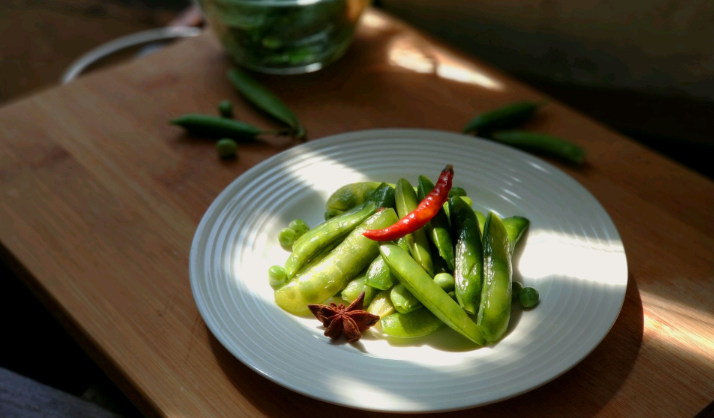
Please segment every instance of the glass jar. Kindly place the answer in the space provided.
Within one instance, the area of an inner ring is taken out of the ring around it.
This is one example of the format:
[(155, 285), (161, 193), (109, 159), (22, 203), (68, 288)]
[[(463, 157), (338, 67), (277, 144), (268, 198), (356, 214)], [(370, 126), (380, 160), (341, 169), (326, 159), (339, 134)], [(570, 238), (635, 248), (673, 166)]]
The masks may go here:
[(209, 24), (230, 56), (237, 64), (256, 71), (277, 74), (293, 74), (315, 71), (342, 56), (351, 42), (356, 25), (369, 0), (199, 0)]

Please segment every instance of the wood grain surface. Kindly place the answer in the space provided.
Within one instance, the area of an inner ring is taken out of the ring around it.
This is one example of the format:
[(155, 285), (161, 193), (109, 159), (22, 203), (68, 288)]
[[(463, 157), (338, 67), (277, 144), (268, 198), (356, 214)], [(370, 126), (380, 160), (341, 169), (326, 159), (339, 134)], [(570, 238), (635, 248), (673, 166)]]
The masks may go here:
[[(188, 255), (193, 234), (207, 206), (229, 182), (260, 161), (295, 144), (291, 139), (278, 139), (241, 147), (239, 160), (219, 161), (212, 142), (188, 138), (166, 121), (185, 112), (213, 113), (219, 100), (233, 99), (239, 119), (269, 127), (273, 123), (236, 97), (224, 75), (229, 65), (214, 37), (208, 33), (141, 60), (45, 92), (0, 110), (0, 240), (7, 256), (41, 298), (85, 348), (148, 416), (207, 417), (383, 416), (324, 403), (293, 393), (258, 375), (230, 355), (207, 330), (193, 302), (188, 279)], [(618, 320), (604, 341), (581, 363), (551, 383), (512, 400), (443, 416), (494, 417), (528, 416), (549, 417), (691, 417), (714, 399), (714, 198), (714, 183), (552, 101), (529, 127), (574, 140), (588, 151), (588, 164), (581, 169), (560, 166), (595, 195), (611, 215), (624, 241), (630, 273), (626, 299)], [(541, 94), (383, 14), (369, 11), (347, 56), (321, 72), (299, 76), (258, 78), (281, 96), (305, 124), (312, 138), (366, 128), (411, 127), (458, 131), (473, 114), (516, 100), (543, 98)]]

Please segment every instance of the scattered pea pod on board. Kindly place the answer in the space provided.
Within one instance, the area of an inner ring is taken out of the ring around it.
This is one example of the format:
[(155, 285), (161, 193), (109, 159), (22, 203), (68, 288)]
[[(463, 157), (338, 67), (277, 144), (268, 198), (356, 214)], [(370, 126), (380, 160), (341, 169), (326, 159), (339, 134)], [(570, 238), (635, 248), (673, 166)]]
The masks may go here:
[(294, 132), (296, 137), (301, 138), (305, 137), (306, 132), (297, 117), (286, 105), (264, 86), (255, 80), (246, 71), (236, 68), (234, 68), (228, 71), (228, 77), (234, 88), (253, 104), (271, 116), (289, 126)]
[(480, 136), (531, 152), (542, 154), (560, 159), (576, 165), (583, 164), (585, 157), (585, 151), (578, 145), (559, 137), (536, 132), (521, 130), (514, 130), (530, 120), (542, 103), (523, 101), (510, 104), (479, 115), (472, 119), (463, 130), (464, 133), (475, 133)]

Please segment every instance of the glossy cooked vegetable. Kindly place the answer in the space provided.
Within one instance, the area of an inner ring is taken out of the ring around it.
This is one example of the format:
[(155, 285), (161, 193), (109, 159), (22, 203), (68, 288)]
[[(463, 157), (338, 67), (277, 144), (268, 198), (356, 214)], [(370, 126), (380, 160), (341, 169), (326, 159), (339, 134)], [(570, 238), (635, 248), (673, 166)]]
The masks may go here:
[(479, 115), (474, 118), (467, 124), (463, 130), (464, 133), (470, 133), (475, 132), (479, 134), (488, 133), (498, 129), (510, 129), (520, 126), (531, 118), (541, 104), (529, 101), (524, 101), (507, 105), (502, 107)]
[[(382, 290), (386, 290), (392, 288), (396, 280), (391, 273), (381, 255), (378, 255), (376, 259), (371, 263), (367, 270), (367, 276), (366, 283), (370, 286)], [(406, 237), (403, 237), (397, 240), (397, 245), (406, 250), (409, 251), (409, 249)]]
[(397, 312), (404, 313), (408, 313), (414, 311), (423, 307), (422, 303), (414, 296), (407, 289), (403, 284), (399, 283), (390, 290), (390, 298), (393, 305)]
[(367, 200), (361, 205), (351, 209), (340, 216), (333, 218), (305, 233), (298, 239), (294, 246), (291, 254), (285, 264), (285, 268), (289, 278), (293, 278), (298, 271), (315, 256), (327, 247), (341, 240), (358, 225), (382, 207), (394, 205), (394, 190), (386, 184), (382, 184), (370, 194)]
[(449, 198), (456, 196), (467, 196), (466, 190), (460, 187), (452, 187), (452, 188), (449, 193)]
[(442, 289), (433, 280), (406, 251), (393, 244), (381, 244), (379, 250), (395, 277), (430, 311), (448, 326), (478, 345), (483, 345), (485, 341), (481, 334), (478, 326), (471, 320), (466, 312)]
[(216, 149), (218, 154), (220, 158), (226, 159), (235, 157), (237, 154), (238, 144), (232, 139), (228, 138), (224, 138), (217, 141), (216, 145)]
[(363, 292), (365, 293), (363, 305), (369, 305), (379, 292), (379, 290), (371, 287), (366, 284), (366, 270), (350, 281), (341, 293), (341, 298), (348, 302), (352, 302)]
[(296, 232), (291, 228), (282, 228), (279, 233), (279, 241), (282, 247), (289, 249), (293, 247), (297, 236)]
[(289, 223), (288, 227), (292, 229), (296, 232), (298, 238), (305, 234), (310, 229), (306, 222), (304, 220), (300, 219), (294, 219)]
[(434, 282), (438, 284), (443, 290), (447, 292), (452, 291), (455, 287), (455, 278), (451, 274), (444, 272), (446, 273), (440, 273), (436, 274), (434, 278)]
[(427, 309), (420, 309), (407, 313), (395, 313), (381, 318), (381, 324), (384, 334), (395, 337), (404, 338), (413, 338), (425, 336), (433, 333), (445, 325), (440, 319)]
[(531, 287), (523, 287), (519, 293), (519, 301), (521, 305), (525, 308), (531, 308), (538, 304), (539, 300), (539, 294), (537, 290)]
[[(425, 226), (428, 235), (438, 252), (439, 256), (444, 260), (449, 270), (454, 270), (454, 246), (451, 234), (449, 220), (442, 206), (434, 216)], [(426, 176), (419, 176), (418, 180), (417, 195), (419, 201), (423, 201), (428, 194), (435, 188), (433, 184)]]
[(277, 287), (282, 286), (286, 282), (287, 278), (285, 271), (280, 265), (275, 265), (269, 268), (269, 284), (273, 287)]
[(506, 229), (501, 219), (491, 211), (487, 217), (483, 235), (484, 257), (484, 266), (483, 273), (484, 279), (479, 310), (478, 309), (477, 322), (485, 339), (491, 343), (500, 340), (506, 331), (510, 320), (512, 297), (512, 273), (510, 245)]
[(291, 127), (297, 137), (301, 138), (305, 136), (306, 132), (295, 115), (285, 104), (266, 88), (255, 80), (244, 71), (238, 68), (234, 68), (228, 71), (228, 77), (233, 86), (249, 101), (262, 110), (276, 119), (281, 121)]
[(449, 202), (451, 221), (455, 239), (455, 267), (454, 271), (455, 287), (455, 294), (460, 305), (468, 313), (475, 314), (478, 310), (481, 299), (481, 294), (483, 278), (483, 248), (477, 219), (473, 210), (459, 197), (452, 197)]
[(554, 136), (536, 132), (522, 131), (501, 131), (493, 133), (492, 138), (497, 141), (502, 143), (528, 151), (558, 158), (576, 165), (582, 164), (585, 159), (585, 152), (583, 148), (567, 140)]
[(248, 141), (256, 139), (257, 136), (263, 134), (274, 134), (278, 131), (264, 130), (252, 125), (232, 119), (228, 119), (216, 116), (212, 116), (196, 114), (186, 114), (170, 121), (171, 124), (179, 126), (185, 129), (190, 135), (200, 136), (210, 138), (230, 138), (234, 140), (239, 140)]
[(393, 306), (389, 295), (391, 290), (382, 290), (377, 294), (369, 305), (366, 310), (370, 313), (382, 317), (388, 316), (396, 311)]
[(379, 252), (378, 243), (367, 238), (362, 235), (365, 230), (384, 227), (397, 221), (397, 216), (393, 209), (386, 209), (376, 213), (362, 223), (354, 230), (334, 249), (318, 263), (309, 268), (275, 292), (275, 300), (278, 306), (291, 313), (300, 314), (308, 311), (307, 305), (322, 303), (343, 289), (351, 279), (355, 277), (368, 266), (369, 262), (374, 259)]
[[(402, 195), (404, 199), (397, 198), (397, 210), (401, 218), (398, 223), (382, 230), (372, 230), (365, 232), (366, 237), (379, 241), (389, 241), (397, 239), (408, 234), (419, 230), (436, 215), (448, 198), (448, 193), (451, 189), (453, 174), (453, 166), (447, 165), (441, 173), (437, 182), (433, 189), (422, 201), (417, 203), (417, 197), (415, 192), (409, 183), (406, 179), (400, 179), (397, 185), (397, 196)], [(404, 214), (400, 212), (400, 203), (405, 205), (410, 211)]]
[(530, 224), (530, 222), (527, 218), (518, 216), (512, 216), (514, 217), (504, 218), (503, 223), (506, 229), (511, 247), (511, 252), (513, 252), (517, 243), (518, 243)]
[[(430, 251), (429, 241), (427, 237), (425, 229), (417, 229), (412, 232), (405, 235), (406, 241), (412, 256), (430, 276), (434, 275), (433, 263)], [(417, 208), (417, 198), (416, 193), (410, 183), (405, 179), (400, 179), (396, 185), (395, 196), (395, 201), (397, 212), (401, 219), (404, 219)], [(372, 238), (370, 235), (366, 237)]]
[(512, 289), (512, 301), (518, 301), (520, 293), (523, 288), (522, 284), (519, 282), (514, 280), (511, 287)]
[(365, 202), (368, 196), (382, 184), (377, 182), (359, 182), (357, 183), (353, 183), (342, 186), (330, 195), (326, 203), (326, 210), (333, 215), (338, 215), (352, 208)]

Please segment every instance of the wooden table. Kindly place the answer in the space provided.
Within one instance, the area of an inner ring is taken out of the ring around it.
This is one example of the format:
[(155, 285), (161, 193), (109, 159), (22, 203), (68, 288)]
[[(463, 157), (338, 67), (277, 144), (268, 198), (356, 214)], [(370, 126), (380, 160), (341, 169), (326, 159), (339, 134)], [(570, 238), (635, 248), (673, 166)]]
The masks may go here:
[[(273, 123), (236, 98), (224, 76), (229, 65), (211, 33), (142, 59), (35, 96), (0, 110), (0, 239), (7, 257), (66, 328), (147, 415), (173, 417), (244, 416), (381, 416), (331, 405), (292, 393), (253, 372), (233, 357), (212, 336), (197, 312), (189, 286), (187, 259), (192, 236), (205, 209), (229, 182), (263, 159), (296, 144), (287, 138), (243, 147), (238, 161), (218, 161), (212, 142), (189, 139), (166, 121), (185, 112), (213, 113), (220, 99), (234, 98), (239, 118), (268, 127)], [(531, 127), (573, 139), (587, 149), (589, 163), (583, 169), (561, 167), (597, 197), (613, 218), (625, 244), (630, 272), (627, 296), (618, 320), (604, 341), (579, 365), (549, 384), (514, 399), (445, 416), (608, 416), (693, 416), (714, 400), (714, 183), (630, 141), (551, 99)], [(319, 73), (290, 77), (260, 77), (294, 109), (314, 138), (364, 128), (417, 127), (458, 131), (473, 114), (519, 99), (538, 99), (544, 96), (470, 57), (458, 53), (383, 14), (371, 11), (365, 18), (348, 56)]]

